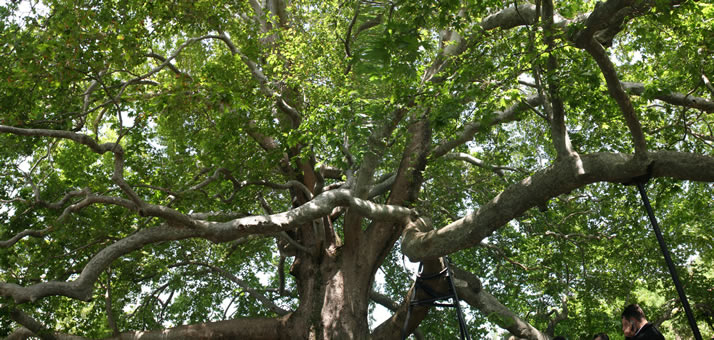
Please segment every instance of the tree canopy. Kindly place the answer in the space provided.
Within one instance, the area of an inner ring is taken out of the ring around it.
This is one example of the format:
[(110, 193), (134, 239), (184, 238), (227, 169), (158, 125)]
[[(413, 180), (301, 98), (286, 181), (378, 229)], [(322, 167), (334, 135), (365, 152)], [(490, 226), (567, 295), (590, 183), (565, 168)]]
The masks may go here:
[[(454, 310), (415, 305), (408, 314), (415, 273), (406, 262), (420, 262), (425, 274), (442, 272), (447, 255), (471, 335), (483, 338), (495, 334), (542, 340), (565, 334), (569, 339), (589, 339), (600, 331), (622, 340), (619, 313), (626, 304), (637, 302), (668, 338), (692, 336), (635, 188), (622, 184), (643, 177), (702, 334), (714, 335), (714, 85), (714, 4), (710, 1), (612, 0), (604, 1), (370, 1), (256, 0), (88, 1), (2, 1), (0, 11), (0, 337), (54, 339), (398, 339), (404, 329), (417, 338), (457, 338), (458, 327)], [(445, 275), (425, 283), (440, 294), (450, 290)], [(418, 288), (417, 300), (428, 296)]]

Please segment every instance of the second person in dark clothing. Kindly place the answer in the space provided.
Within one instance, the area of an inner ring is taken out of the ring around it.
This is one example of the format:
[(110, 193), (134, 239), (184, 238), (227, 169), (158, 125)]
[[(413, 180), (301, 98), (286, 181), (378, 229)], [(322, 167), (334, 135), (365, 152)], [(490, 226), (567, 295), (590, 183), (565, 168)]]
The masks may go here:
[(664, 336), (660, 333), (656, 327), (648, 322), (643, 311), (639, 305), (635, 304), (631, 304), (626, 307), (622, 313), (621, 318), (623, 332), (626, 340), (665, 340)]

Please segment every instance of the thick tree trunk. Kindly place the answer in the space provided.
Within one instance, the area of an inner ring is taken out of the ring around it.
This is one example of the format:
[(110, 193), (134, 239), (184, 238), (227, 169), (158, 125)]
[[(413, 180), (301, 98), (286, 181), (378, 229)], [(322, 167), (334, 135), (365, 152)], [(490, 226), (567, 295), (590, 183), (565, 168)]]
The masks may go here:
[(300, 306), (291, 317), (289, 331), (292, 338), (321, 340), (334, 339), (369, 339), (368, 317), (369, 297), (372, 282), (371, 267), (361, 263), (357, 253), (350, 251), (350, 247), (340, 247), (332, 246), (322, 250), (322, 254), (317, 256), (303, 254), (299, 255), (291, 271), (300, 284), (299, 289)]
[[(360, 218), (353, 221), (351, 237), (347, 237), (344, 246), (339, 247), (335, 244), (324, 247), (319, 246), (320, 242), (303, 227), (301, 235), (307, 247), (317, 247), (322, 255), (317, 256), (304, 254), (299, 255), (293, 273), (304, 286), (300, 287), (300, 308), (294, 317), (306, 320), (307, 328), (296, 332), (310, 339), (370, 339), (368, 320), (369, 299), (374, 275), (401, 232), (403, 226), (390, 222), (373, 224), (364, 232), (360, 226), (362, 222)], [(411, 136), (388, 200), (389, 205), (408, 205), (416, 199), (422, 182), (421, 173), (424, 169), (429, 148), (430, 132), (428, 121), (422, 117), (417, 117), (410, 125), (409, 131)], [(389, 339), (400, 331), (405, 314), (403, 308), (391, 321), (381, 326), (378, 334), (390, 334)], [(428, 308), (418, 308), (409, 329), (414, 329), (426, 315)], [(442, 264), (436, 260), (434, 271), (440, 270)]]
[(369, 290), (370, 287), (365, 287), (364, 280), (360, 280), (354, 277), (355, 272), (350, 270), (350, 268), (341, 268), (331, 277), (327, 283), (324, 302), (320, 314), (324, 331), (321, 337), (316, 337), (319, 339), (368, 339), (369, 335), (369, 330), (367, 318), (368, 314)]

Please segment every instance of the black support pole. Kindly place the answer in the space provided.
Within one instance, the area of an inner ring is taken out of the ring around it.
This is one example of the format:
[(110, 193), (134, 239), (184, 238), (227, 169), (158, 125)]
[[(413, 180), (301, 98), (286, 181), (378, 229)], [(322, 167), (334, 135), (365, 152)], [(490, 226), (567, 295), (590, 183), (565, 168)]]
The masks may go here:
[(702, 338), (682, 286), (678, 276), (677, 272), (665, 243), (652, 208), (648, 199), (644, 186), (646, 182), (637, 182), (637, 186), (643, 201), (658, 241), (660, 247), (668, 267), (670, 273), (685, 311), (691, 328), (694, 334), (695, 340), (702, 340)]

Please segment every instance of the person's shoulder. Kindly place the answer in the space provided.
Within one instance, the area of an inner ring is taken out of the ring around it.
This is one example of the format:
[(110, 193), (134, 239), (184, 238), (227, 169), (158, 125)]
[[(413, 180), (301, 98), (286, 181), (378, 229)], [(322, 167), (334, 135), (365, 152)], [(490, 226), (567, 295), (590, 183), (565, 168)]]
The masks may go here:
[(647, 323), (643, 328), (639, 335), (641, 335), (641, 337), (637, 337), (638, 339), (645, 340), (665, 340), (664, 336), (661, 333), (653, 324)]

